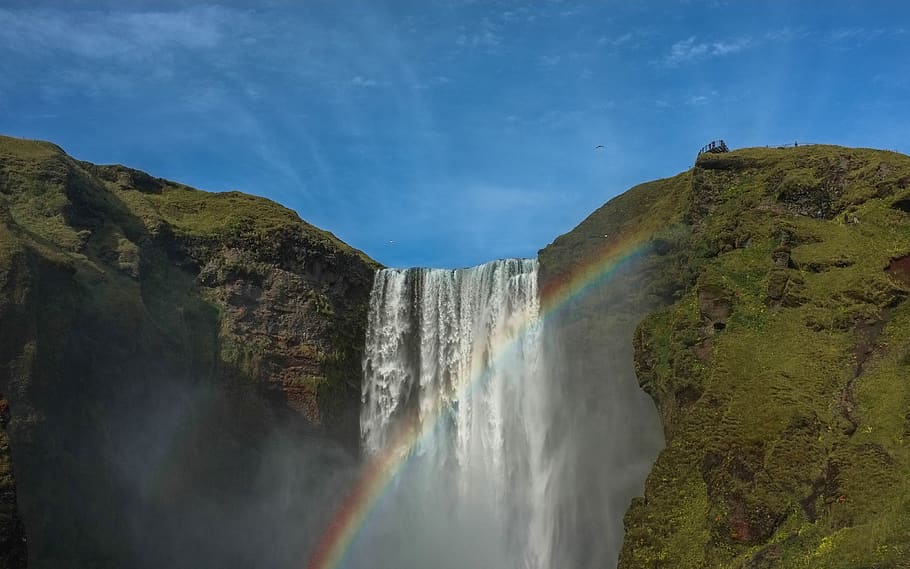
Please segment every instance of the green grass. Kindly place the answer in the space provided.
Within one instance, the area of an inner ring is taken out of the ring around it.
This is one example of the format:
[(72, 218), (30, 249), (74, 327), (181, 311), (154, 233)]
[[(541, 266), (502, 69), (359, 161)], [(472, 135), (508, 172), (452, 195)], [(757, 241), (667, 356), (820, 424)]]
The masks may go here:
[[(296, 213), (270, 200), (235, 191), (216, 193), (209, 193), (168, 182), (160, 194), (141, 194), (142, 200), (147, 200), (154, 210), (180, 235), (192, 238), (215, 239), (231, 242), (249, 242), (254, 239), (268, 244), (272, 235), (291, 229), (303, 233), (307, 239), (329, 250), (358, 255), (361, 259), (375, 263), (362, 253), (352, 248), (328, 232), (316, 228), (300, 219)], [(134, 193), (130, 197), (135, 203), (140, 197)]]
[(0, 155), (12, 156), (16, 156), (24, 159), (37, 161), (49, 159), (64, 154), (63, 150), (57, 146), (49, 142), (24, 139), (6, 136), (0, 136)]

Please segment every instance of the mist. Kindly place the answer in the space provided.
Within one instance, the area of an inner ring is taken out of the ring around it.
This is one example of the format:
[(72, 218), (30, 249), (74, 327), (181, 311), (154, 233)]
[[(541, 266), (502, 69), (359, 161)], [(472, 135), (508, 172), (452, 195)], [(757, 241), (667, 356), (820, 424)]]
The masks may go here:
[[(78, 516), (84, 536), (110, 557), (101, 561), (112, 566), (144, 568), (160, 567), (287, 568), (305, 566), (306, 558), (359, 472), (357, 454), (291, 417), (271, 415), (260, 394), (250, 388), (231, 389), (214, 383), (160, 378), (153, 387), (129, 388), (117, 396), (97, 441), (85, 441), (86, 447), (97, 446), (102, 462), (96, 469), (107, 474), (107, 480), (82, 480), (79, 485), (93, 493), (105, 494), (101, 503), (107, 511), (85, 511)], [(40, 550), (32, 552), (49, 567), (72, 559), (70, 550), (57, 559)]]
[(644, 272), (640, 263), (630, 263), (612, 275), (610, 279), (593, 286), (582, 296), (554, 310), (547, 318), (544, 328), (544, 360), (547, 364), (550, 411), (547, 444), (559, 489), (554, 496), (557, 532), (554, 536), (554, 566), (615, 568), (621, 550), (624, 532), (623, 517), (634, 497), (643, 495), (645, 479), (664, 443), (662, 427), (653, 401), (639, 386), (634, 367), (633, 335), (640, 319), (655, 307), (655, 302), (642, 297)]
[(114, 382), (103, 373), (69, 395), (59, 392), (40, 434), (49, 449), (61, 440), (67, 451), (22, 462), (38, 475), (22, 479), (23, 503), (32, 520), (44, 521), (29, 536), (29, 554), (35, 567), (56, 567), (76, 560), (91, 565), (134, 567), (303, 568), (371, 459), (382, 452), (391, 432), (403, 418), (418, 414), (424, 435), (415, 441), (346, 547), (340, 567), (354, 569), (615, 567), (622, 541), (622, 518), (632, 498), (641, 494), (645, 477), (664, 440), (652, 400), (636, 385), (631, 338), (639, 319), (654, 305), (642, 299), (640, 266), (630, 265), (580, 296), (540, 314), (537, 260), (505, 260), (459, 271), (421, 269), (380, 271), (374, 284), (366, 346), (361, 449), (347, 447), (281, 404), (280, 387), (234, 383), (219, 378), (156, 373), (137, 364), (131, 381)]
[(504, 260), (457, 271), (421, 269), (380, 271), (374, 284), (367, 337), (362, 425), (366, 453), (379, 454), (398, 423), (418, 416), (426, 436), (408, 448), (410, 455), (362, 529), (347, 558), (351, 567), (492, 567), (526, 569), (553, 567), (615, 567), (622, 541), (622, 518), (633, 497), (642, 494), (645, 477), (664, 442), (654, 403), (638, 386), (633, 365), (632, 335), (639, 320), (653, 304), (641, 298), (641, 267), (631, 264), (577, 298), (540, 314), (536, 260)]

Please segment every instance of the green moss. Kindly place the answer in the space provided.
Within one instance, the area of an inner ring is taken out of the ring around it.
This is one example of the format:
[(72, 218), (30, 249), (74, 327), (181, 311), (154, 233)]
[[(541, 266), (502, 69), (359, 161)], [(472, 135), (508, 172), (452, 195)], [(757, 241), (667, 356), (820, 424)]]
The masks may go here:
[(49, 142), (24, 139), (6, 136), (0, 136), (0, 153), (9, 156), (16, 156), (30, 160), (43, 160), (64, 154), (63, 150), (59, 147)]
[(238, 234), (253, 232), (263, 233), (286, 225), (300, 223), (299, 219), (294, 212), (268, 200), (236, 192), (228, 192), (213, 194), (196, 190), (182, 186), (168, 185), (162, 193), (151, 197), (150, 201), (158, 207), (158, 211), (177, 229), (191, 235), (205, 236), (224, 232)]
[[(199, 238), (213, 238), (229, 244), (256, 241), (266, 244), (276, 232), (293, 228), (303, 233), (307, 239), (329, 249), (357, 255), (369, 263), (375, 263), (363, 254), (344, 243), (330, 233), (316, 228), (300, 219), (295, 212), (270, 200), (234, 191), (217, 193), (210, 193), (167, 182), (160, 193), (142, 195), (170, 226), (183, 236)], [(138, 196), (134, 192), (133, 201)]]

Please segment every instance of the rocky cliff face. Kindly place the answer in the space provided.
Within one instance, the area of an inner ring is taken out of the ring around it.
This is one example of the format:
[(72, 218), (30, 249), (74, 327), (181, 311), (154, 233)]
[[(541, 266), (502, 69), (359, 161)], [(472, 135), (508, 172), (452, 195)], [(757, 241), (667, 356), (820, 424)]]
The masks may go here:
[[(648, 476), (644, 496), (634, 500), (626, 516), (620, 568), (910, 567), (910, 414), (910, 282), (907, 269), (910, 243), (910, 158), (895, 153), (825, 146), (782, 149), (750, 149), (700, 157), (692, 170), (671, 178), (639, 186), (607, 204), (576, 229), (541, 252), (542, 272), (558, 282), (576, 263), (609, 246), (604, 235), (631, 235), (649, 250), (631, 278), (638, 280), (619, 312), (643, 317), (632, 338), (637, 379), (657, 405), (667, 443)], [(602, 322), (573, 333), (581, 354), (604, 341), (608, 324)], [(600, 310), (575, 321), (606, 319), (611, 314)]]
[(327, 233), (306, 224), (291, 211), (268, 200), (233, 192), (212, 195), (119, 166), (98, 166), (74, 160), (51, 144), (0, 137), (0, 567), (45, 566), (138, 566), (173, 562), (150, 547), (147, 559), (137, 563), (135, 553), (157, 524), (196, 549), (208, 546), (204, 536), (177, 536), (188, 517), (233, 493), (248, 494), (261, 482), (263, 453), (279, 432), (336, 443), (354, 452), (357, 446), (362, 346), (369, 294), (376, 263)]

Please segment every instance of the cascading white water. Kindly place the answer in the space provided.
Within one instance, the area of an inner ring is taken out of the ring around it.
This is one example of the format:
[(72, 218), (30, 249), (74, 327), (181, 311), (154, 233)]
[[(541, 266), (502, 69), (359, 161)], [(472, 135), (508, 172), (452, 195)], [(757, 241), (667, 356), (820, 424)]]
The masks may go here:
[[(549, 469), (544, 453), (548, 411), (538, 315), (537, 260), (508, 259), (460, 270), (416, 269), (379, 271), (375, 278), (370, 307), (366, 345), (361, 423), (362, 440), (368, 453), (381, 451), (401, 420), (417, 420), (424, 435), (408, 461), (407, 489), (390, 508), (399, 508), (410, 539), (398, 537), (397, 547), (435, 547), (431, 544), (463, 537), (476, 565), (535, 569), (549, 567), (555, 505), (549, 494)], [(396, 551), (398, 567), (413, 562), (446, 566), (446, 560)], [(441, 519), (448, 519), (440, 538), (428, 535)], [(466, 566), (462, 548), (455, 566)], [(371, 561), (381, 564), (390, 560), (373, 557)], [(409, 498), (413, 503), (406, 507), (401, 504)]]

